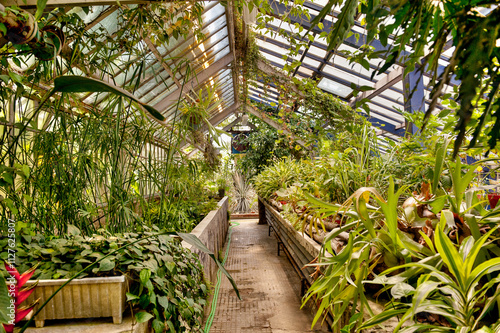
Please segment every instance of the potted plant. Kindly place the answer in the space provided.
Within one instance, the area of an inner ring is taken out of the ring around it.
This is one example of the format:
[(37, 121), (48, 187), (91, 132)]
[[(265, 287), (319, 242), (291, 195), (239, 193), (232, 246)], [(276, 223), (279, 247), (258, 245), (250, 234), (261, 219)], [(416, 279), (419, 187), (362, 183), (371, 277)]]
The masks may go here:
[(228, 187), (227, 182), (225, 178), (222, 177), (218, 179), (216, 183), (217, 183), (217, 187), (218, 195), (219, 198), (223, 198), (225, 195), (227, 187)]

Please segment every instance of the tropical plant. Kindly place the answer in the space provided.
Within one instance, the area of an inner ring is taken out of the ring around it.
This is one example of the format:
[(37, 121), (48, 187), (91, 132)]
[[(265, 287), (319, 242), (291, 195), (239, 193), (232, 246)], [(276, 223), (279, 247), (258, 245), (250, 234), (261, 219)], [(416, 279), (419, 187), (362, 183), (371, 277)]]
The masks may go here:
[[(363, 283), (369, 276), (390, 267), (409, 261), (412, 256), (431, 260), (432, 252), (416, 242), (399, 230), (398, 225), (398, 207), (399, 197), (406, 191), (406, 187), (402, 187), (396, 192), (394, 183), (391, 178), (386, 201), (374, 188), (361, 188), (351, 195), (345, 203), (341, 206), (326, 203), (310, 195), (305, 195), (311, 206), (327, 216), (341, 214), (347, 218), (345, 224), (332, 230), (325, 238), (323, 244), (324, 253), (318, 258), (318, 262), (310, 264), (318, 269), (324, 268), (320, 275), (311, 286), (304, 299), (303, 304), (313, 297), (317, 299), (319, 306), (313, 325), (323, 316), (331, 313), (334, 319), (333, 326), (337, 331), (342, 328), (337, 325), (347, 312), (352, 316), (358, 311), (362, 313), (372, 311), (368, 302)], [(333, 242), (341, 233), (349, 231), (349, 239), (344, 248), (338, 248), (333, 245), (339, 243)], [(369, 205), (372, 194), (379, 207)], [(349, 210), (350, 206), (354, 204), (354, 210)]]
[(298, 155), (296, 150), (288, 145), (284, 135), (280, 134), (278, 130), (255, 118), (251, 118), (251, 122), (259, 129), (251, 132), (242, 142), (249, 147), (247, 151), (243, 157), (236, 162), (240, 170), (250, 179), (259, 174), (267, 166), (271, 165), (276, 161), (285, 157)]
[[(10, 146), (0, 156), (14, 167), (1, 166), (2, 178), (0, 185), (6, 197), (1, 203), (6, 216), (14, 213), (16, 220), (28, 222), (33, 229), (50, 233), (65, 231), (67, 223), (75, 223), (87, 236), (104, 224), (111, 231), (123, 232), (126, 227), (140, 228), (141, 220), (136, 207), (142, 205), (142, 211), (147, 211), (148, 202), (144, 198), (159, 195), (162, 203), (169, 203), (161, 206), (157, 217), (161, 227), (171, 223), (171, 230), (180, 224), (178, 231), (190, 231), (194, 222), (186, 222), (184, 218), (177, 218), (170, 208), (187, 197), (203, 200), (199, 194), (204, 184), (196, 178), (200, 175), (196, 161), (173, 160), (177, 137), (170, 137), (171, 145), (167, 147), (155, 145), (154, 133), (159, 129), (133, 110), (139, 110), (164, 126), (165, 121), (162, 115), (152, 108), (142, 103), (129, 93), (117, 87), (98, 80), (81, 77), (60, 77), (55, 80), (55, 87), (29, 116), (27, 124), (43, 110), (44, 103), (51, 104), (51, 95), (60, 92), (92, 92), (109, 93), (103, 109), (95, 108), (84, 114), (68, 114), (54, 106), (54, 116), (48, 125), (53, 130), (33, 132), (24, 125), (14, 138), (4, 137), (0, 140)], [(136, 105), (137, 109), (132, 108), (118, 95), (125, 96)], [(155, 152), (142, 157), (140, 151)], [(157, 159), (160, 155), (164, 156), (163, 160)], [(11, 163), (11, 159), (21, 162)]]
[[(0, 282), (0, 288), (5, 288), (2, 292), (1, 317), (4, 329), (6, 333), (10, 333), (14, 332), (15, 325), (24, 319), (33, 309), (38, 302), (38, 300), (36, 300), (29, 305), (21, 306), (22, 303), (26, 301), (36, 288), (37, 283), (25, 286), (27, 282), (35, 272), (37, 265), (30, 268), (21, 274), (18, 271), (13, 264), (5, 263), (5, 270), (9, 273), (10, 277), (7, 278), (7, 283), (5, 283), (5, 279), (1, 275)], [(7, 295), (6, 299), (4, 292), (7, 291)], [(7, 285), (10, 287), (7, 289)]]
[(270, 166), (254, 178), (254, 186), (258, 194), (265, 199), (269, 199), (276, 196), (276, 191), (282, 188), (286, 188), (297, 182), (300, 183), (304, 183), (313, 177), (310, 173), (311, 169), (310, 165), (289, 158), (285, 158)]
[[(411, 297), (411, 303), (400, 302), (394, 303), (389, 301), (387, 310), (365, 322), (359, 327), (358, 331), (380, 324), (391, 317), (402, 315), (399, 319), (399, 323), (394, 331), (407, 332), (443, 332), (447, 331), (460, 332), (494, 332), (494, 327), (498, 327), (498, 315), (490, 314), (500, 296), (499, 279), (497, 273), (500, 269), (500, 258), (485, 259), (489, 248), (496, 245), (492, 242), (491, 237), (498, 232), (498, 227), (492, 229), (477, 239), (472, 236), (465, 238), (461, 243), (459, 247), (450, 240), (447, 234), (447, 215), (452, 215), (451, 211), (443, 211), (439, 225), (435, 231), (433, 243), (428, 240), (428, 246), (439, 255), (439, 260), (434, 266), (423, 260), (389, 268), (378, 277), (375, 282), (391, 285), (393, 289), (397, 288), (406, 290), (405, 296)], [(391, 273), (417, 267), (426, 272), (419, 276), (415, 287), (407, 284), (408, 278), (416, 278), (403, 273), (390, 277), (386, 276)], [(414, 324), (399, 330), (411, 319), (416, 323), (419, 315), (424, 313), (447, 319), (436, 323)]]

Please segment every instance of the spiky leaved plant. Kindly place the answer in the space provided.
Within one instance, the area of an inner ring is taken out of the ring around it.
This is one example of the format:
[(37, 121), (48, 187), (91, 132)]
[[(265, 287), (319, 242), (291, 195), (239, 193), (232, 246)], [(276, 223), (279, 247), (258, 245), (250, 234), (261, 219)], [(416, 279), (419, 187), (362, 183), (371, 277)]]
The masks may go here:
[(241, 172), (237, 171), (233, 174), (233, 182), (234, 196), (233, 211), (237, 213), (246, 213), (250, 212), (252, 203), (252, 199), (255, 194), (250, 183), (247, 181), (245, 176)]

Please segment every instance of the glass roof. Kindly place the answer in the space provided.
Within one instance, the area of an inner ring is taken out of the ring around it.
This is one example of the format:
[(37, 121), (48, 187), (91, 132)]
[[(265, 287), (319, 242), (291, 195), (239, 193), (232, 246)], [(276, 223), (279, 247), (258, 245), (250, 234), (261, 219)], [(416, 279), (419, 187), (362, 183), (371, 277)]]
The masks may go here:
[[(105, 71), (92, 73), (94, 77), (109, 81), (132, 92), (142, 102), (153, 106), (169, 120), (173, 119), (177, 109), (177, 99), (182, 98), (195, 98), (199, 91), (211, 87), (216, 87), (215, 100), (209, 108), (209, 115), (219, 122), (239, 111), (235, 106), (239, 105), (237, 88), (242, 87), (243, 77), (234, 71), (237, 55), (235, 48), (235, 33), (233, 13), (226, 8), (228, 2), (204, 1), (201, 28), (204, 38), (191, 32), (185, 37), (172, 37), (163, 43), (150, 36), (137, 41), (129, 49), (116, 49), (103, 56), (104, 49), (89, 46), (96, 44), (83, 40), (69, 42), (81, 44), (81, 51), (91, 60), (97, 55), (110, 60), (105, 66)], [(309, 19), (288, 15), (289, 9), (285, 3), (269, 0), (274, 10), (264, 30), (256, 31), (256, 42), (262, 56), (273, 66), (280, 70), (298, 60), (299, 64), (292, 76), (317, 80), (319, 88), (354, 106), (357, 99), (353, 94), (352, 86), (368, 86), (375, 90), (367, 90), (369, 114), (359, 108), (358, 113), (365, 115), (377, 130), (380, 137), (396, 140), (404, 134), (405, 120), (401, 112), (405, 108), (403, 80), (395, 75), (403, 70), (398, 63), (383, 73), (372, 76), (382, 63), (382, 58), (369, 59), (365, 66), (348, 62), (349, 54), (357, 50), (366, 38), (366, 31), (359, 16), (352, 30), (357, 36), (348, 37), (334, 52), (327, 50), (327, 40), (319, 35), (323, 31), (329, 31), (336, 19), (340, 6), (335, 7), (332, 15), (327, 15), (322, 28), (313, 28), (314, 40), (307, 40), (296, 56), (286, 56), (291, 48), (289, 39), (276, 33), (281, 30), (289, 34), (304, 33), (309, 27)], [(107, 6), (90, 6), (88, 12), (79, 7), (70, 8), (69, 13), (76, 13), (84, 20), (89, 36), (98, 31), (106, 31), (100, 41), (106, 45), (107, 38), (116, 39), (119, 25), (126, 8), (135, 8), (143, 4), (129, 4), (121, 8), (117, 5)], [(249, 90), (249, 98), (274, 107), (278, 105), (279, 92), (275, 87), (252, 80)], [(106, 101), (107, 93), (89, 93), (79, 95), (83, 104), (99, 106)], [(312, 20), (321, 10), (328, 0), (305, 1), (303, 6), (308, 9)], [(425, 74), (422, 79), (427, 107), (429, 102), (429, 78)], [(446, 66), (454, 48), (449, 48), (444, 51), (440, 61), (442, 66)], [(76, 67), (66, 70), (81, 76), (85, 69)], [(378, 50), (386, 49), (376, 40), (371, 46)], [(286, 15), (291, 18), (291, 24), (284, 22), (281, 18)], [(453, 82), (445, 89), (450, 92), (458, 82)], [(223, 113), (228, 107), (232, 112)]]
[[(349, 54), (357, 50), (366, 40), (366, 29), (361, 23), (362, 17), (358, 18), (352, 30), (360, 38), (357, 40), (355, 35), (348, 38), (333, 52), (327, 52), (327, 43), (325, 38), (318, 36), (321, 31), (328, 31), (336, 20), (336, 16), (339, 12), (339, 6), (334, 8), (334, 16), (327, 15), (323, 23), (324, 29), (313, 28), (314, 40), (305, 40), (308, 47), (302, 47), (297, 57), (291, 58), (285, 56), (291, 48), (290, 42), (286, 38), (276, 33), (281, 30), (290, 33), (300, 33), (299, 27), (303, 28), (302, 37), (309, 26), (309, 21), (305, 16), (299, 17), (292, 15), (286, 4), (274, 0), (270, 0), (273, 10), (272, 17), (266, 25), (266, 29), (258, 30), (257, 43), (263, 56), (274, 66), (283, 69), (286, 64), (290, 64), (295, 60), (300, 60), (300, 65), (292, 75), (302, 78), (310, 78), (317, 79), (319, 88), (340, 98), (353, 105), (356, 99), (352, 94), (353, 90), (350, 85), (371, 87), (375, 89), (373, 94), (368, 91), (370, 114), (359, 108), (358, 112), (365, 115), (375, 127), (380, 128), (377, 132), (381, 136), (396, 140), (404, 134), (405, 119), (400, 111), (405, 109), (402, 77), (389, 85), (385, 83), (392, 74), (402, 70), (401, 66), (394, 65), (384, 73), (372, 76), (373, 71), (378, 69), (382, 62), (382, 58), (368, 60), (368, 69), (356, 63), (350, 63), (347, 58)], [(252, 99), (270, 105), (277, 103), (276, 94), (268, 88), (261, 85), (250, 90)], [(305, 1), (303, 6), (308, 9), (312, 19), (321, 11), (327, 0), (316, 1)], [(426, 107), (428, 107), (430, 90), (428, 77), (425, 73), (423, 78)], [(447, 48), (440, 60), (441, 66), (446, 66), (452, 51)], [(386, 49), (377, 40), (370, 45), (378, 50)], [(291, 24), (281, 20), (285, 16), (290, 18)], [(451, 91), (453, 87), (448, 87), (446, 91)], [(436, 113), (442, 107), (438, 105)], [(393, 41), (389, 38), (389, 44)]]

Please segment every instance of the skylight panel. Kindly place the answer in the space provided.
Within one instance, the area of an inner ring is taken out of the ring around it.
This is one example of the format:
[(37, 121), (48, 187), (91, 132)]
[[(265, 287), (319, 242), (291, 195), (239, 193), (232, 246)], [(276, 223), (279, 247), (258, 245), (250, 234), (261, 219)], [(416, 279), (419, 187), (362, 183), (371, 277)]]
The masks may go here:
[(346, 97), (348, 95), (352, 92), (351, 88), (326, 78), (322, 78), (318, 85), (319, 88), (331, 93), (342, 97)]

